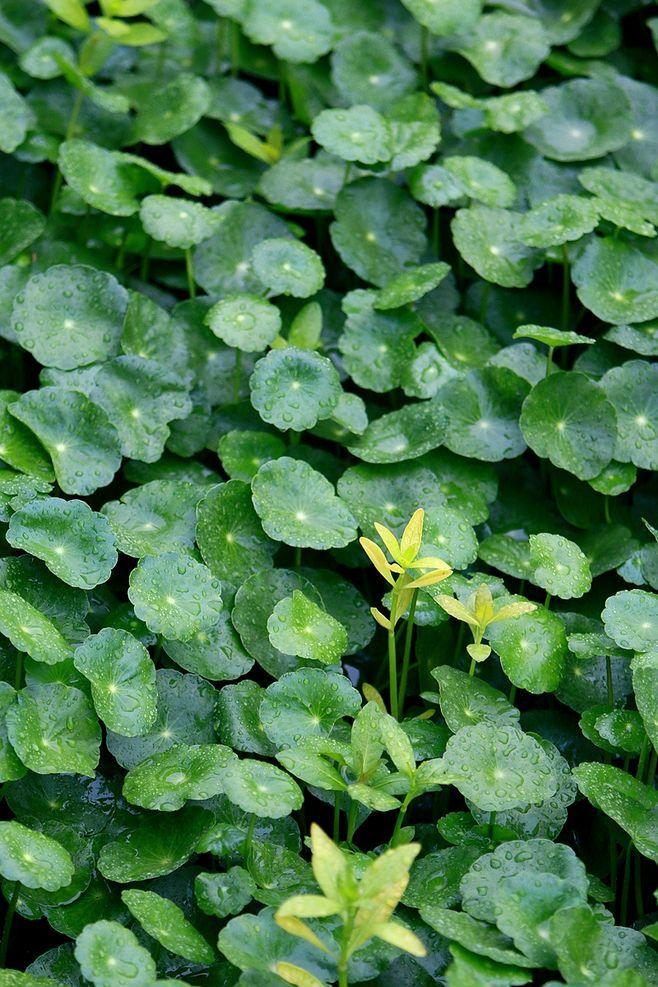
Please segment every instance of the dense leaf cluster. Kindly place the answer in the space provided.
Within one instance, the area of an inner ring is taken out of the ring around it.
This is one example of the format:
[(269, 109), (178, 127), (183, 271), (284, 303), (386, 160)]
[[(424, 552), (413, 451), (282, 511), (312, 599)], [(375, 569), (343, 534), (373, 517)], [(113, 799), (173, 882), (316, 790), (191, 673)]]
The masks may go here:
[(510, 987), (529, 983), (642, 987), (658, 984), (656, 866), (658, 855), (658, 308), (658, 18), (639, 0), (20, 0), (0, 0), (0, 801), (0, 887), (6, 908), (0, 943), (0, 987), (257, 987), (371, 984), (375, 987)]

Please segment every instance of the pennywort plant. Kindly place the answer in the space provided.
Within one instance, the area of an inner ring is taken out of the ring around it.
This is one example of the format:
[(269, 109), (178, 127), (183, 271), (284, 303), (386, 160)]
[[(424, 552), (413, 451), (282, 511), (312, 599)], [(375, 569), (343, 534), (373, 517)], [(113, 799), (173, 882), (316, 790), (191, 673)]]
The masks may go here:
[(651, 986), (658, 983), (658, 481), (658, 89), (655, 10), (639, 0), (537, 0), (505, 4), (465, 0), (0, 0), (0, 901), (0, 987), (300, 987)]

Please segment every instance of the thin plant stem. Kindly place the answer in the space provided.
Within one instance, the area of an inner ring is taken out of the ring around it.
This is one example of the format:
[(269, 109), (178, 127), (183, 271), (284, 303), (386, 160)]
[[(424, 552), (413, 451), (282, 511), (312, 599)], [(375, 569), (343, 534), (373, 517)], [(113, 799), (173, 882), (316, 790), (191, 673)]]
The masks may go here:
[(509, 695), (509, 703), (514, 704), (516, 697), (517, 688), (513, 683), (510, 688)]
[(347, 161), (345, 165), (344, 175), (343, 180), (343, 186), (349, 183), (351, 172), (351, 166), (352, 168), (351, 162)]
[(636, 913), (638, 917), (644, 916), (644, 905), (642, 885), (642, 864), (640, 856), (637, 852), (634, 856), (634, 898)]
[(604, 515), (606, 523), (611, 524), (610, 503), (610, 499), (608, 495), (604, 495)]
[(496, 818), (496, 811), (492, 811), (489, 816), (488, 829), (487, 833), (489, 840), (493, 840), (494, 829)]
[(628, 904), (630, 885), (631, 867), (632, 841), (629, 841), (625, 856), (620, 907), (620, 924), (624, 926), (627, 924), (628, 910)]
[(8, 904), (3, 927), (2, 938), (0, 942), (0, 968), (5, 968), (7, 954), (12, 926), (18, 900), (20, 889), (20, 883), (16, 882), (10, 899)]
[(614, 706), (614, 687), (612, 667), (610, 654), (605, 656), (606, 666), (606, 683), (608, 704), (612, 710)]
[(299, 546), (295, 547), (294, 564), (295, 568), (297, 569), (301, 568), (302, 558), (302, 548)]
[(349, 943), (351, 936), (354, 921), (353, 916), (350, 915), (343, 925), (338, 966), (338, 987), (349, 987), (348, 972), (349, 950)]
[(613, 830), (610, 827), (609, 834), (609, 851), (610, 881), (612, 893), (616, 898), (617, 882), (617, 845)]
[(440, 227), (440, 217), (439, 208), (437, 207), (433, 209), (432, 216), (432, 243), (433, 251), (438, 259), (440, 259), (441, 244)]
[(246, 861), (250, 852), (252, 844), (253, 836), (256, 824), (256, 815), (252, 813), (248, 827), (244, 845), (243, 855), (245, 860)]
[[(84, 97), (83, 91), (77, 90), (76, 94), (68, 121), (64, 139), (66, 141), (70, 140), (74, 135)], [(51, 196), (50, 213), (54, 212), (57, 201), (62, 184), (63, 178), (61, 171), (58, 169), (56, 174)]]
[(653, 748), (649, 761), (647, 770), (646, 781), (647, 786), (653, 787), (656, 770), (658, 763), (658, 752)]
[(394, 846), (396, 840), (401, 828), (407, 811), (413, 797), (413, 792), (410, 791), (405, 797), (399, 809), (395, 825), (389, 845)]
[(399, 706), (400, 716), (402, 716), (404, 711), (404, 706), (409, 670), (410, 665), (411, 649), (414, 627), (414, 620), (418, 594), (418, 590), (414, 590), (410, 603), (407, 620), (403, 657), (402, 669), (399, 690)]
[(552, 599), (551, 595), (548, 591), (545, 598), (544, 605), (545, 609), (549, 610), (550, 609), (551, 597)]
[(476, 666), (476, 661), (475, 659), (471, 659), (468, 675), (470, 676), (468, 677), (473, 677), (475, 672)]
[(351, 800), (349, 807), (348, 816), (347, 839), (347, 843), (352, 843), (357, 824), (357, 820), (358, 804), (355, 800)]
[(342, 792), (339, 791), (335, 793), (332, 839), (337, 843), (340, 837), (340, 816), (342, 800)]
[(187, 278), (188, 292), (190, 299), (195, 299), (196, 295), (196, 287), (194, 275), (192, 256), (190, 248), (185, 249), (185, 262)]
[(392, 716), (397, 720), (398, 718), (398, 699), (397, 676), (396, 643), (394, 630), (391, 628), (388, 632), (388, 655), (389, 677), (389, 689), (390, 711)]
[(563, 278), (562, 289), (562, 327), (563, 331), (569, 330), (570, 316), (570, 264), (569, 257), (568, 246), (565, 242), (562, 246), (562, 274)]
[(22, 686), (23, 672), (23, 665), (24, 661), (23, 656), (23, 652), (18, 652), (15, 665), (15, 687), (16, 691), (20, 690)]
[(547, 377), (551, 374), (553, 367), (553, 359), (554, 347), (549, 346), (547, 355), (545, 375)]
[(145, 283), (148, 279), (152, 239), (148, 237), (144, 251), (141, 258), (140, 269), (140, 279)]

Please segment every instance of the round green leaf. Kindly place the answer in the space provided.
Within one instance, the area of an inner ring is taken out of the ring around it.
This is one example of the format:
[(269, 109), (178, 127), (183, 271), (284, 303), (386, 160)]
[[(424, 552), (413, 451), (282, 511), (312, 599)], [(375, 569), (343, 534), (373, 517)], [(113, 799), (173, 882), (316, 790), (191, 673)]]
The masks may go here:
[(410, 173), (409, 186), (415, 199), (434, 208), (458, 202), (465, 194), (462, 182), (453, 174), (440, 164), (419, 165)]
[(152, 810), (172, 812), (181, 808), (188, 799), (203, 800), (213, 797), (223, 791), (223, 774), (229, 763), (236, 755), (228, 748), (218, 744), (198, 745), (191, 746), (176, 744), (165, 751), (154, 754), (129, 771), (125, 777), (123, 785), (123, 795), (130, 803)]
[(295, 590), (301, 590), (305, 596), (322, 601), (311, 583), (300, 574), (284, 569), (264, 569), (247, 578), (236, 594), (232, 620), (246, 650), (271, 676), (277, 677), (298, 667), (300, 662), (293, 658), (285, 656), (270, 644), (267, 626), (268, 620), (275, 605), (281, 600), (292, 595)]
[(498, 918), (498, 896), (508, 879), (521, 875), (527, 876), (531, 874), (549, 879), (554, 877), (570, 887), (581, 897), (584, 903), (587, 899), (588, 883), (585, 867), (570, 847), (544, 839), (514, 840), (502, 844), (491, 853), (486, 853), (473, 863), (461, 883), (462, 907), (477, 919), (495, 924)]
[(275, 295), (287, 295), (304, 298), (316, 294), (324, 285), (324, 267), (318, 254), (302, 242), (284, 237), (263, 240), (255, 246), (252, 255), (252, 263), (255, 274)]
[(45, 227), (45, 220), (43, 216), (29, 201), (9, 198), (1, 198), (0, 203), (0, 226), (3, 230), (3, 242), (0, 248), (0, 265), (4, 265), (10, 262), (35, 240), (40, 236)]
[(78, 500), (66, 501), (60, 498), (51, 497), (28, 503), (12, 516), (6, 537), (11, 545), (41, 559), (55, 575), (71, 586), (89, 589), (107, 581), (117, 560), (114, 536), (106, 518), (90, 509), (85, 502)]
[(209, 683), (192, 674), (186, 675), (176, 670), (161, 668), (156, 673), (157, 701), (157, 717), (148, 734), (130, 738), (108, 731), (106, 741), (108, 749), (119, 764), (129, 770), (153, 755), (167, 750), (176, 744), (212, 744), (215, 740), (212, 718), (215, 700), (217, 693)]
[(144, 557), (131, 572), (128, 595), (137, 616), (154, 632), (175, 640), (185, 640), (199, 631), (211, 628), (217, 621), (222, 610), (221, 588), (219, 582), (205, 566), (180, 553), (168, 552), (161, 555)]
[(617, 415), (618, 432), (615, 458), (623, 462), (632, 462), (635, 466), (653, 470), (658, 469), (658, 383), (656, 379), (658, 367), (641, 360), (633, 360), (608, 371), (600, 382)]
[(183, 73), (166, 84), (156, 87), (147, 87), (145, 97), (140, 100), (135, 125), (137, 138), (149, 145), (165, 144), (173, 138), (191, 129), (205, 113), (210, 103), (210, 92), (205, 81), (192, 75)]
[(345, 546), (356, 538), (356, 523), (346, 505), (335, 493), (333, 487), (325, 477), (304, 462), (285, 457), (264, 464), (252, 481), (253, 504), (262, 521), (265, 532), (274, 539), (293, 546), (321, 549)]
[(658, 805), (658, 794), (653, 787), (647, 786), (622, 769), (604, 763), (580, 763), (573, 771), (579, 789), (595, 806), (613, 819), (631, 838), (636, 848), (640, 853), (654, 861), (658, 860), (658, 838), (656, 833), (655, 818)]
[(227, 344), (245, 352), (260, 352), (267, 348), (279, 334), (281, 327), (281, 317), (278, 309), (270, 302), (254, 295), (244, 294), (236, 294), (224, 298), (212, 305), (207, 314), (206, 321), (213, 333)]
[(330, 153), (346, 161), (357, 161), (364, 164), (372, 164), (390, 159), (393, 154), (393, 136), (389, 123), (378, 111), (367, 105), (357, 105), (347, 109), (325, 109), (314, 119), (311, 129), (314, 139)]
[(10, 741), (17, 754), (29, 770), (39, 774), (51, 774), (70, 772), (94, 777), (99, 758), (101, 731), (94, 711), (87, 697), (77, 689), (58, 682), (28, 687), (18, 694), (16, 704), (7, 712), (7, 728)]
[(523, 325), (516, 328), (513, 338), (528, 338), (544, 344), (550, 348), (558, 348), (564, 346), (587, 344), (591, 344), (595, 342), (592, 338), (570, 331), (559, 330), (553, 327), (533, 325)]
[[(425, 922), (447, 939), (454, 940), (472, 955), (484, 956), (496, 961), (493, 973), (497, 977), (501, 964), (506, 964), (516, 973), (519, 967), (534, 967), (534, 962), (515, 950), (509, 938), (491, 925), (480, 922), (464, 912), (453, 911), (447, 908), (432, 904), (422, 907), (421, 916)], [(530, 976), (526, 976), (520, 981), (527, 983)], [(485, 976), (492, 970), (486, 969)]]
[(157, 555), (171, 549), (183, 552), (191, 548), (195, 538), (196, 505), (203, 491), (196, 484), (164, 479), (146, 483), (125, 492), (119, 501), (110, 501), (103, 506), (102, 513), (107, 519), (115, 537), (117, 546), (122, 553), (138, 558), (147, 555)]
[(288, 158), (284, 158), (269, 169), (261, 178), (259, 188), (264, 197), (271, 203), (291, 211), (322, 212), (333, 209), (336, 196), (343, 184), (344, 168), (339, 161), (323, 156), (313, 159), (306, 159), (298, 161)]
[(49, 458), (41, 444), (30, 430), (9, 412), (8, 406), (20, 397), (17, 391), (3, 390), (0, 393), (0, 458), (9, 466), (47, 482), (54, 480), (54, 472)]
[(127, 291), (110, 274), (82, 265), (72, 266), (60, 264), (50, 268), (43, 273), (33, 275), (15, 299), (12, 315), (12, 328), (20, 344), (42, 364), (63, 369), (71, 369), (113, 356), (118, 352), (123, 319), (128, 301)]
[(623, 90), (611, 80), (602, 77), (571, 80), (560, 85), (543, 89), (542, 98), (548, 111), (526, 129), (524, 136), (541, 154), (551, 159), (564, 162), (587, 160), (600, 157), (623, 146), (629, 140), (632, 118), (629, 101)]
[(520, 239), (530, 247), (545, 248), (563, 244), (580, 238), (595, 229), (598, 223), (598, 214), (596, 205), (592, 200), (570, 194), (559, 194), (532, 208), (522, 216), (521, 223)]
[(503, 670), (513, 684), (535, 694), (553, 691), (558, 687), (564, 671), (567, 654), (566, 632), (559, 617), (542, 607), (538, 607), (535, 611), (510, 619), (491, 624), (486, 632), (489, 642), (500, 658)]
[(373, 310), (378, 295), (372, 291), (355, 290), (344, 297), (343, 303), (346, 319), (339, 344), (345, 367), (356, 385), (381, 393), (390, 390), (400, 385), (406, 368), (416, 355), (412, 338), (421, 331), (421, 325), (415, 314), (403, 309), (384, 311)]
[(150, 195), (143, 200), (140, 209), (140, 218), (145, 231), (154, 239), (174, 248), (188, 249), (212, 235), (220, 221), (217, 213), (198, 203), (185, 199), (159, 195)]
[(462, 190), (462, 194), (486, 206), (506, 208), (513, 204), (517, 195), (516, 186), (505, 172), (490, 162), (474, 156), (449, 156), (444, 158), (442, 164), (445, 169), (456, 178)]
[(10, 406), (11, 414), (25, 424), (38, 438), (50, 455), (58, 484), (65, 493), (87, 495), (110, 483), (121, 462), (120, 442), (117, 431), (103, 410), (78, 391), (70, 391), (57, 387), (43, 387), (38, 390), (26, 392)]
[(154, 983), (157, 976), (155, 963), (148, 951), (140, 944), (133, 933), (115, 921), (100, 920), (86, 926), (76, 939), (75, 956), (79, 964), (83, 977), (97, 987), (145, 987)]
[(653, 252), (631, 243), (611, 238), (593, 237), (574, 261), (572, 276), (580, 300), (584, 306), (604, 321), (623, 324), (654, 319), (658, 314), (658, 291), (655, 287), (658, 270), (658, 262)]
[(302, 431), (313, 427), (319, 419), (328, 418), (332, 413), (342, 393), (338, 373), (329, 359), (314, 352), (291, 347), (272, 350), (256, 364), (250, 381), (251, 401), (263, 420), (283, 430), (291, 429)]
[(551, 764), (540, 744), (515, 726), (484, 721), (474, 726), (464, 727), (448, 741), (446, 750), (440, 763), (447, 780), (453, 783), (462, 794), (480, 808), (489, 812), (514, 808), (548, 798), (556, 791), (557, 783)]
[(308, 668), (285, 674), (265, 691), (259, 710), (259, 716), (267, 736), (278, 748), (293, 747), (304, 737), (329, 735), (338, 721), (347, 716), (354, 717), (361, 707), (361, 699), (346, 677), (319, 669)]
[(449, 264), (441, 263), (426, 264), (404, 272), (396, 276), (377, 293), (377, 298), (373, 307), (378, 310), (395, 309), (418, 300), (430, 291), (437, 287), (450, 271)]
[(348, 643), (345, 654), (354, 654), (367, 646), (373, 636), (375, 628), (367, 601), (352, 583), (330, 570), (315, 568), (303, 568), (302, 573), (317, 590), (325, 610), (344, 626), (348, 635)]
[(513, 372), (501, 367), (470, 371), (465, 376), (452, 378), (444, 385), (435, 400), (441, 405), (448, 417), (445, 440), (446, 446), (454, 452), (488, 462), (517, 457), (525, 450), (525, 442), (519, 426), (519, 416), (522, 402), (527, 393), (527, 384)]
[(202, 558), (214, 576), (222, 581), (238, 586), (252, 573), (269, 566), (277, 546), (264, 533), (259, 519), (253, 507), (249, 485), (239, 480), (232, 480), (210, 490), (197, 506), (196, 538)]
[(173, 902), (153, 892), (133, 889), (122, 892), (122, 900), (132, 915), (146, 932), (170, 952), (192, 962), (205, 965), (212, 963), (215, 957), (214, 951), (203, 937), (185, 917), (184, 911)]
[(530, 283), (537, 260), (535, 252), (520, 241), (517, 215), (505, 210), (477, 206), (458, 210), (453, 219), (451, 225), (454, 243), (464, 260), (473, 267), (478, 274), (486, 280), (505, 287), (523, 288)]
[(471, 726), (484, 721), (489, 721), (501, 724), (518, 725), (519, 711), (511, 705), (503, 694), (483, 680), (470, 676), (448, 665), (441, 665), (431, 670), (439, 686), (441, 712), (450, 730), (454, 733), (466, 726)]
[[(131, 828), (112, 841), (104, 844), (98, 857), (98, 868), (102, 875), (110, 881), (123, 884), (152, 879), (169, 874), (184, 865), (194, 852), (202, 835), (212, 823), (212, 816), (199, 807), (187, 807), (174, 814), (141, 814)], [(106, 987), (115, 987), (110, 981)]]
[(347, 647), (348, 641), (346, 629), (338, 621), (298, 590), (294, 590), (291, 597), (286, 597), (278, 602), (267, 622), (267, 626), (270, 643), (282, 653), (327, 664), (339, 662)]
[(224, 918), (232, 914), (240, 914), (251, 900), (256, 890), (256, 886), (250, 874), (243, 867), (233, 866), (223, 873), (210, 873), (202, 872), (195, 877), (195, 895), (199, 908), (206, 914)]
[(535, 584), (540, 586), (552, 595), (565, 599), (583, 596), (591, 587), (592, 578), (587, 557), (575, 543), (559, 535), (543, 533), (529, 536), (530, 560), (533, 569), (531, 579)]
[(127, 737), (140, 736), (148, 732), (156, 720), (157, 710), (156, 676), (155, 667), (145, 647), (127, 631), (113, 628), (105, 628), (97, 634), (90, 635), (76, 650), (74, 660), (75, 667), (90, 681), (93, 703), (99, 716), (110, 730)]
[(366, 104), (384, 112), (393, 100), (411, 91), (415, 82), (415, 74), (411, 65), (385, 35), (369, 31), (354, 31), (346, 34), (335, 47), (331, 61), (333, 82), (348, 105)]
[(363, 433), (349, 444), (350, 452), (358, 458), (374, 463), (391, 463), (416, 458), (441, 444), (445, 436), (446, 414), (442, 406), (434, 401), (406, 405), (397, 411), (390, 412), (371, 422)]
[(249, 672), (253, 665), (253, 660), (245, 650), (236, 631), (231, 622), (228, 611), (224, 611), (215, 625), (207, 630), (199, 632), (183, 641), (166, 640), (163, 644), (165, 652), (182, 668), (197, 675), (213, 680), (226, 680), (239, 678)]
[(65, 886), (70, 884), (74, 873), (74, 866), (69, 852), (55, 839), (12, 820), (0, 822), (0, 872), (7, 881), (16, 881), (28, 888), (42, 888), (48, 891), (56, 891)]
[(263, 464), (284, 454), (286, 450), (286, 445), (280, 437), (263, 431), (241, 430), (236, 430), (228, 432), (219, 439), (218, 452), (224, 470), (230, 478), (250, 482)]
[(276, 819), (289, 815), (292, 811), (300, 808), (303, 801), (302, 791), (294, 780), (281, 769), (267, 763), (249, 759), (239, 760), (235, 759), (228, 764), (223, 775), (224, 791), (229, 800), (246, 812), (252, 813), (257, 816)]
[(220, 741), (228, 745), (234, 750), (266, 756), (271, 756), (276, 752), (264, 732), (259, 715), (260, 707), (265, 690), (251, 679), (245, 679), (240, 682), (223, 687), (220, 691), (215, 709), (216, 729)]
[(508, 88), (532, 76), (550, 52), (547, 35), (538, 20), (501, 12), (494, 12), (480, 17), (471, 32), (464, 38), (458, 38), (454, 43), (455, 50), (470, 62), (484, 80), (492, 85)]
[(71, 657), (71, 649), (66, 640), (52, 621), (17, 593), (2, 589), (0, 593), (0, 633), (7, 637), (18, 651), (25, 652), (36, 661), (48, 664), (55, 664)]
[(537, 455), (550, 459), (553, 464), (574, 474), (580, 479), (589, 479), (597, 476), (613, 457), (617, 432), (615, 411), (600, 387), (583, 374), (571, 372), (557, 372), (540, 381), (532, 390), (523, 403), (520, 424), (524, 439)]
[(621, 591), (607, 599), (602, 615), (606, 633), (621, 648), (638, 652), (648, 652), (654, 650), (658, 644), (658, 595), (639, 589)]
[(385, 180), (371, 177), (352, 182), (345, 186), (336, 199), (335, 220), (330, 229), (333, 245), (345, 264), (364, 280), (377, 285), (384, 285), (406, 267), (418, 264), (425, 247), (425, 217), (420, 209), (403, 189)]
[(331, 48), (334, 37), (334, 30), (328, 10), (316, 0), (273, 0), (266, 6), (252, 0), (247, 0), (245, 14), (242, 23), (245, 32), (250, 39), (258, 44), (271, 45), (276, 56), (291, 63), (314, 62)]

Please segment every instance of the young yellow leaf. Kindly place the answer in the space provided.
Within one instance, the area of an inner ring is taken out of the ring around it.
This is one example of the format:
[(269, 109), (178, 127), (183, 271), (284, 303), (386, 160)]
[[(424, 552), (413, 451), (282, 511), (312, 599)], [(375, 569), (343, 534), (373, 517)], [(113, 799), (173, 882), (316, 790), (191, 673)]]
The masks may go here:
[(349, 885), (351, 878), (351, 868), (348, 858), (319, 826), (313, 822), (311, 830), (312, 867), (316, 881), (328, 899), (340, 903), (343, 897), (342, 890)]
[(436, 584), (451, 575), (452, 571), (448, 569), (448, 571), (436, 570), (429, 572), (415, 579), (407, 585), (409, 589), (421, 588), (425, 586)]
[(414, 560), (413, 565), (413, 569), (434, 569), (443, 571), (446, 573), (446, 577), (452, 574), (453, 571), (447, 563), (439, 557), (425, 556)]
[(373, 936), (377, 928), (388, 921), (400, 900), (408, 884), (410, 866), (420, 850), (420, 844), (412, 843), (388, 850), (369, 865), (364, 873), (359, 886), (359, 907), (354, 922), (354, 929), (350, 944), (353, 950)]
[(387, 708), (384, 700), (379, 692), (375, 687), (368, 683), (364, 683), (362, 687), (362, 692), (367, 702), (373, 701), (381, 709), (383, 713), (387, 713)]
[(393, 921), (389, 921), (378, 928), (377, 932), (375, 933), (377, 937), (417, 957), (423, 957), (427, 955), (427, 951), (425, 947), (418, 937), (409, 929), (397, 922)]
[(90, 26), (89, 18), (84, 6), (79, 0), (46, 0), (46, 4), (59, 19), (70, 26), (79, 30), (88, 31)]
[(312, 974), (300, 967), (286, 962), (281, 961), (275, 964), (275, 971), (278, 976), (286, 982), (296, 987), (326, 987), (326, 985)]
[(467, 652), (472, 659), (477, 662), (485, 661), (491, 655), (491, 650), (490, 646), (483, 644), (477, 644), (473, 643), (466, 646)]
[(416, 768), (413, 748), (409, 739), (403, 729), (393, 717), (387, 714), (380, 720), (380, 729), (382, 740), (391, 759), (399, 771), (411, 777), (415, 772)]
[(502, 606), (489, 621), (490, 624), (502, 620), (514, 618), (533, 611), (537, 609), (537, 605), (528, 601), (519, 601)]
[(399, 563), (402, 563), (400, 546), (396, 538), (392, 532), (382, 524), (375, 522), (374, 526), (382, 541), (394, 560)]
[(479, 586), (474, 595), (472, 602), (472, 608), (477, 619), (479, 627), (483, 630), (490, 621), (494, 614), (493, 600), (490, 588), (485, 584)]
[(338, 909), (337, 903), (323, 896), (311, 894), (307, 895), (294, 895), (283, 902), (276, 912), (276, 918), (291, 916), (298, 918), (324, 917), (335, 914)]
[(233, 123), (226, 123), (225, 126), (232, 143), (251, 156), (270, 165), (276, 163), (280, 156), (280, 151), (268, 143), (262, 141), (245, 128)]
[(475, 617), (464, 605), (454, 598), (445, 594), (441, 594), (434, 598), (445, 612), (459, 620), (467, 623), (473, 627), (478, 627), (478, 623)]
[(414, 513), (405, 528), (400, 541), (400, 548), (403, 555), (412, 559), (417, 555), (422, 543), (422, 538), (424, 518), (424, 509), (418, 509)]
[(391, 574), (390, 566), (381, 548), (373, 541), (362, 536), (359, 540), (361, 546), (376, 569), (386, 580), (389, 584), (394, 585), (394, 580)]
[(387, 630), (391, 630), (391, 624), (390, 620), (383, 615), (377, 608), (371, 606), (370, 611), (373, 617), (380, 626)]
[(277, 914), (274, 918), (279, 926), (291, 935), (298, 937), (308, 942), (317, 948), (326, 953), (330, 952), (324, 944), (307, 924), (294, 916), (280, 916)]

